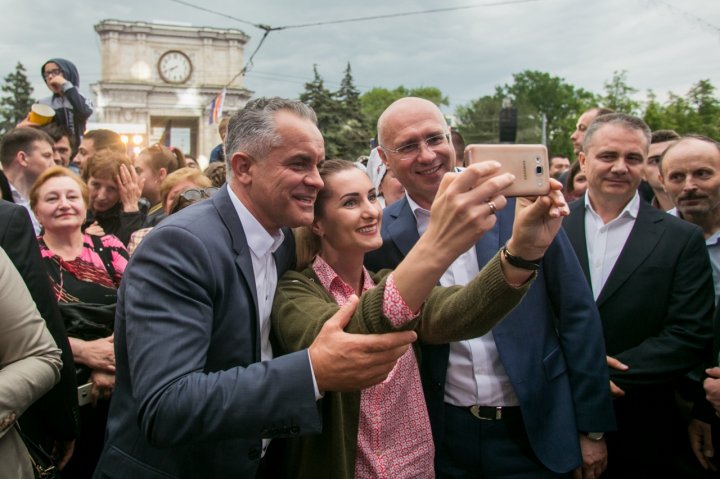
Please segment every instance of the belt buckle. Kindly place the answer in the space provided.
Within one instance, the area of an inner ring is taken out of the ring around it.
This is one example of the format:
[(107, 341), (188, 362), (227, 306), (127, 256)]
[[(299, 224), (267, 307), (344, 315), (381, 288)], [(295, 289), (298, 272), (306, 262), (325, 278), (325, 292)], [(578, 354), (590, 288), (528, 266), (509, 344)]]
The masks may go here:
[(469, 408), (470, 409), (471, 414), (480, 420), (484, 420), (489, 421), (502, 419), (502, 411), (503, 407), (501, 406), (494, 407), (495, 413), (494, 417), (485, 417), (480, 414), (480, 409), (484, 406), (474, 405)]

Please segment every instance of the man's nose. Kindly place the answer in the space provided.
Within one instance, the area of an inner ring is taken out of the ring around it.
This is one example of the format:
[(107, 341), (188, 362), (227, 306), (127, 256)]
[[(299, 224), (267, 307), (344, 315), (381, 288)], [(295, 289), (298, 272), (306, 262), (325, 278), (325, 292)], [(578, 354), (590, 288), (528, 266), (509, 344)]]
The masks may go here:
[(425, 141), (421, 141), (419, 144), (418, 160), (425, 162), (431, 161), (435, 159), (437, 155), (436, 151), (431, 148)]
[(313, 168), (311, 172), (305, 176), (304, 181), (305, 185), (313, 187), (318, 190), (323, 189), (324, 183), (321, 177), (317, 168)]

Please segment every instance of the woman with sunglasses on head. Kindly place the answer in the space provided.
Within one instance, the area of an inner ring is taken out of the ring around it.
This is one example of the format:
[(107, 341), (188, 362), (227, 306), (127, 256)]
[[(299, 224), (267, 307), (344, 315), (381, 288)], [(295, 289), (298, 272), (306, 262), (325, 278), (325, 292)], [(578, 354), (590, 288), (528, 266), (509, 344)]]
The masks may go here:
[[(197, 201), (201, 200), (204, 193), (207, 197), (215, 191), (209, 190), (212, 186), (211, 181), (203, 173), (196, 169), (188, 167), (184, 167), (177, 170), (167, 176), (160, 186), (159, 191), (160, 197), (158, 203), (162, 205), (165, 216), (175, 213), (174, 207), (177, 203), (178, 198), (185, 190), (191, 190), (200, 191)], [(128, 244), (128, 250), (130, 255), (132, 255), (142, 239), (152, 230), (152, 226), (138, 230), (133, 233)], [(185, 201), (192, 201), (191, 197), (198, 196), (194, 193), (189, 193)]]
[[(274, 352), (284, 355), (310, 346), (316, 336), (342, 328), (351, 333), (369, 334), (401, 329), (414, 329), (421, 341), (440, 344), (479, 336), (488, 331), (522, 299), (536, 273), (518, 266), (517, 258), (540, 258), (559, 229), (561, 217), (569, 212), (555, 181), (550, 194), (526, 205), (518, 214), (505, 254), (500, 251), (466, 287), (438, 288), (434, 287), (451, 263), (496, 223), (494, 213), (507, 204), (500, 192), (514, 180), (511, 174), (498, 175), (499, 164), (492, 162), (476, 164), (458, 174), (447, 174), (441, 182), (428, 229), (394, 272), (387, 270), (374, 274), (363, 269), (364, 254), (381, 246), (381, 211), (376, 191), (367, 176), (348, 162), (329, 160), (320, 165), (320, 174), (324, 184), (315, 202), (315, 218), (311, 227), (297, 229), (298, 262), (302, 272), (288, 272), (279, 282), (271, 316)], [(319, 435), (287, 440), (285, 456), (277, 461), (284, 477), (316, 478), (433, 477), (434, 446), (423, 396), (415, 351), (408, 350), (383, 382), (359, 392), (327, 392), (318, 384), (322, 398), (323, 432)], [(348, 307), (349, 323), (327, 321), (342, 307)]]
[(135, 169), (139, 178), (144, 180), (142, 195), (150, 204), (143, 226), (150, 227), (157, 225), (166, 215), (160, 192), (162, 182), (171, 174), (177, 170), (186, 166), (183, 153), (177, 148), (168, 148), (158, 143), (142, 150), (135, 159)]

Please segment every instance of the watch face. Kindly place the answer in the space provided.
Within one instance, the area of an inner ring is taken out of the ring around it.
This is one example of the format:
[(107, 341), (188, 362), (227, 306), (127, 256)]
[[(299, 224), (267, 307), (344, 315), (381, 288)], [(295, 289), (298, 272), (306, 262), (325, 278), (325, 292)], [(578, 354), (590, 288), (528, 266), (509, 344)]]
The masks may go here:
[(182, 52), (176, 50), (172, 50), (164, 53), (160, 58), (158, 62), (158, 70), (161, 77), (164, 81), (171, 83), (185, 83), (190, 77), (192, 73), (192, 64), (187, 55)]

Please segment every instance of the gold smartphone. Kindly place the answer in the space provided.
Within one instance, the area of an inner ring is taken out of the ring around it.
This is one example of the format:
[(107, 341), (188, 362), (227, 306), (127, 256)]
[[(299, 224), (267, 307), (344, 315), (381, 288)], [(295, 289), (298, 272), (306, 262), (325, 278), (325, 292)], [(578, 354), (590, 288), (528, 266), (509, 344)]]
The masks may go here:
[(470, 144), (465, 149), (466, 165), (491, 160), (499, 162), (501, 166), (500, 173), (512, 173), (516, 178), (513, 184), (501, 192), (508, 197), (547, 195), (550, 191), (548, 154), (545, 146), (541, 144)]

